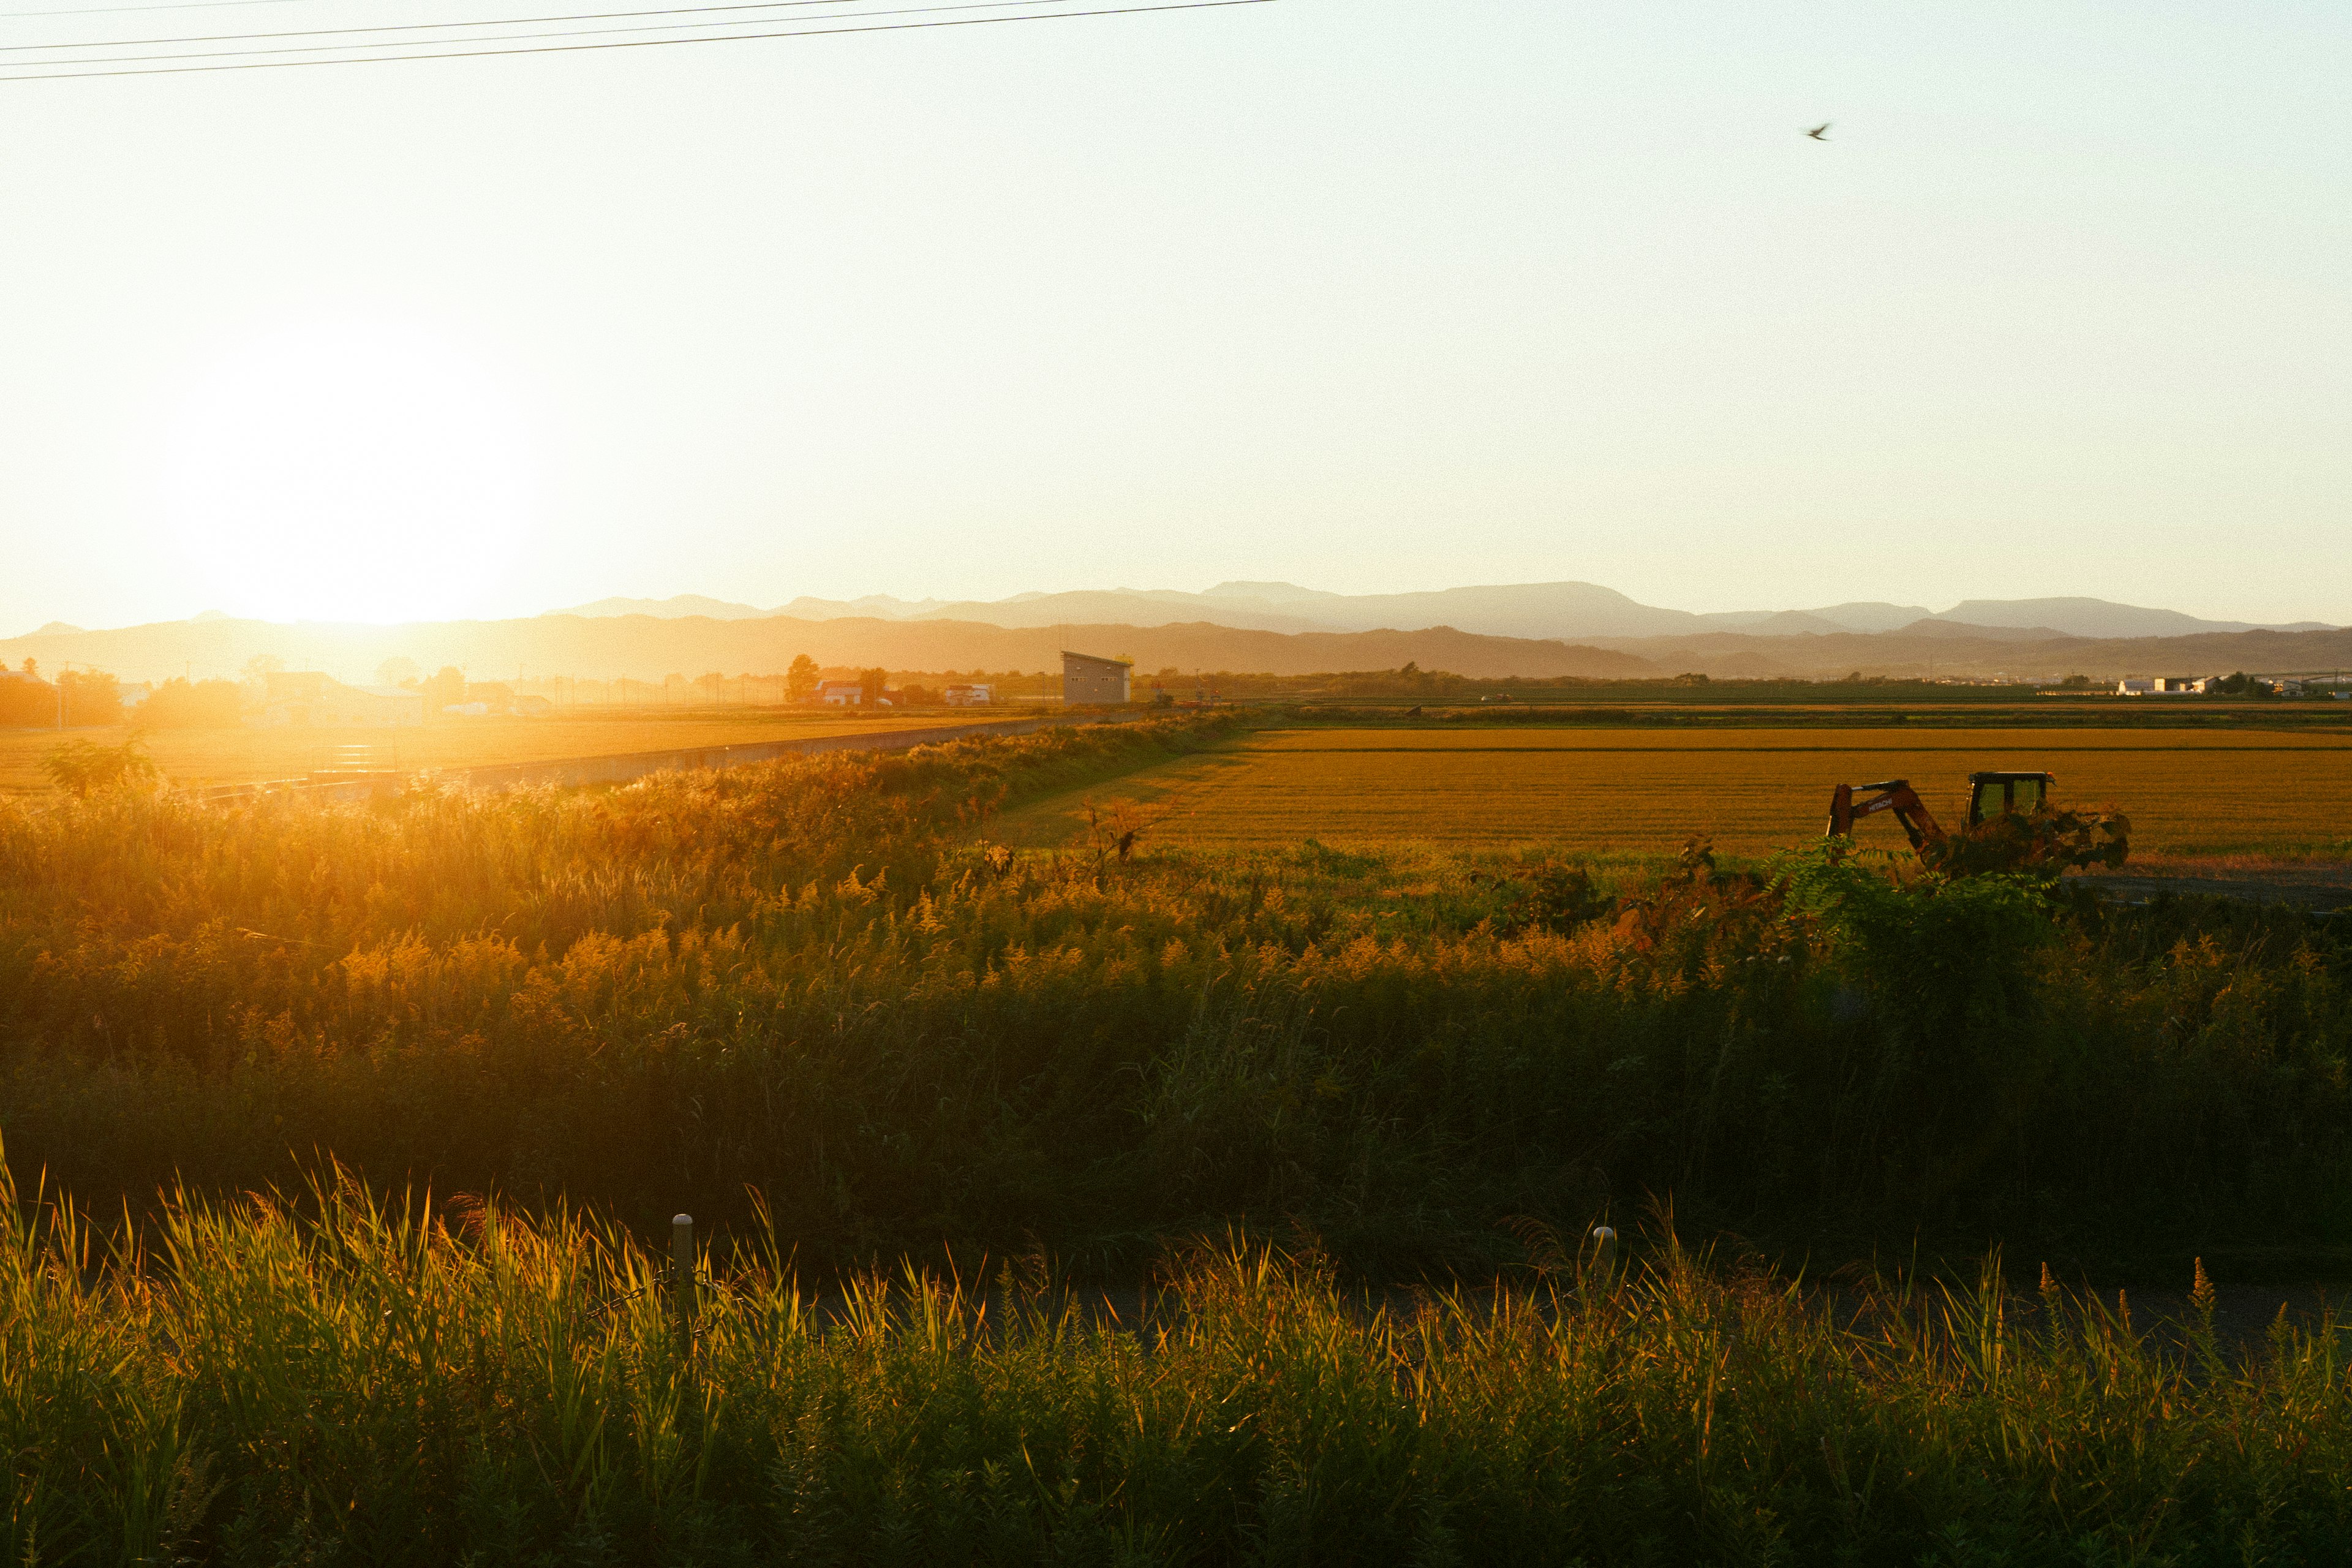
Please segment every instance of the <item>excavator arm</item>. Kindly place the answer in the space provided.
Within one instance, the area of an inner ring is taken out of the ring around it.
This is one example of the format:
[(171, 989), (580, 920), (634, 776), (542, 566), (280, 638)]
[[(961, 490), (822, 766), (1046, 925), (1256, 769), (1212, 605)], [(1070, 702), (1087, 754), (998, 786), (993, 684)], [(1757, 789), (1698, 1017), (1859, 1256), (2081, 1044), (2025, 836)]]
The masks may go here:
[[(1916, 852), (1925, 853), (1931, 845), (1940, 847), (1948, 841), (1946, 833), (1906, 780), (1897, 779), (1857, 785), (1839, 784), (1834, 789), (1826, 837), (1851, 838), (1856, 820), (1883, 812), (1893, 812)], [(1856, 800), (1858, 793), (1868, 797)]]

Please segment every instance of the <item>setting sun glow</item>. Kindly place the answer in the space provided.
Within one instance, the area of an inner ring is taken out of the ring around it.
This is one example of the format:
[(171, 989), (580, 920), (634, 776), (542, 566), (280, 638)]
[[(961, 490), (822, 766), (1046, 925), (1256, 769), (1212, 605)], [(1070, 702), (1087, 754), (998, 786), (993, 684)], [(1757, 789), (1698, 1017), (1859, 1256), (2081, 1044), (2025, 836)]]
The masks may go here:
[(173, 423), (165, 468), (164, 503), (194, 574), (223, 609), (277, 619), (401, 620), (462, 612), (512, 563), (525, 539), (534, 498), (523, 423), (496, 379), (454, 347), (412, 329), (341, 321), (282, 329), (251, 340), (202, 374)]

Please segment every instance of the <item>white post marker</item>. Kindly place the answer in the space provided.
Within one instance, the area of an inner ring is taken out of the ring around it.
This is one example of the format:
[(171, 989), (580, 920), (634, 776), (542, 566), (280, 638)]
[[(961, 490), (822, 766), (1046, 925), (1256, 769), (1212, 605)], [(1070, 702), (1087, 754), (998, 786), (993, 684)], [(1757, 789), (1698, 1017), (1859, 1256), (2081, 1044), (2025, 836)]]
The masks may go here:
[(1614, 1229), (1606, 1226), (1594, 1226), (1591, 1234), (1594, 1244), (1595, 1268), (1605, 1279), (1613, 1279), (1618, 1237)]

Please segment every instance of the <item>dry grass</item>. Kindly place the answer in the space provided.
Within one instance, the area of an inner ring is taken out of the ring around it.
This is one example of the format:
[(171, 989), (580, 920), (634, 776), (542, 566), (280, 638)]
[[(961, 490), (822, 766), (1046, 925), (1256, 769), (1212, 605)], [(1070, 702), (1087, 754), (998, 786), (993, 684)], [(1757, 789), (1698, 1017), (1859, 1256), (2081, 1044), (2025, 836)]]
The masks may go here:
[[(1685, 732), (1585, 730), (1311, 730), (1257, 732), (1232, 748), (1160, 766), (1089, 795), (1094, 804), (1131, 803), (1154, 844), (1214, 846), (1423, 842), (1483, 847), (1538, 843), (1587, 855), (1667, 850), (1700, 832), (1732, 854), (1759, 854), (1818, 835), (1832, 784), (1908, 776), (1940, 815), (1961, 816), (1965, 773), (1977, 769), (2050, 770), (2065, 802), (2120, 806), (2134, 820), (2136, 850), (2160, 855), (2342, 856), (2352, 838), (2352, 736), (2151, 730), (1905, 731), (1777, 728)], [(1034, 805), (997, 826), (1000, 837), (1024, 847), (1066, 844), (1085, 832), (1084, 802), (1066, 797)], [(1899, 829), (1885, 822), (1866, 828), (1869, 839), (1900, 846)]]
[[(546, 761), (906, 728), (923, 728), (987, 717), (958, 709), (859, 720), (805, 710), (748, 710), (727, 715), (707, 710), (670, 718), (636, 711), (611, 717), (466, 720), (410, 729), (186, 730), (149, 732), (144, 740), (165, 778), (191, 786), (294, 778), (336, 763), (338, 749), (352, 743), (378, 747), (383, 764), (411, 770)], [(0, 730), (0, 794), (41, 792), (49, 787), (41, 761), (63, 739), (117, 744), (132, 731), (126, 726), (68, 730)]]

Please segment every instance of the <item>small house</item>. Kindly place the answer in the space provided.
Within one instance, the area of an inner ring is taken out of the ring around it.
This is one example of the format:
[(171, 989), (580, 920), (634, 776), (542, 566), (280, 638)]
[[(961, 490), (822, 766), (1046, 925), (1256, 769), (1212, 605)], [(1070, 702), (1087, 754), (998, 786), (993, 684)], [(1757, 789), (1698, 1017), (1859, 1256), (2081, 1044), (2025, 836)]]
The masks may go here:
[(1121, 705), (1130, 701), (1129, 685), (1132, 661), (1065, 651), (1063, 655), (1063, 700), (1068, 705)]

